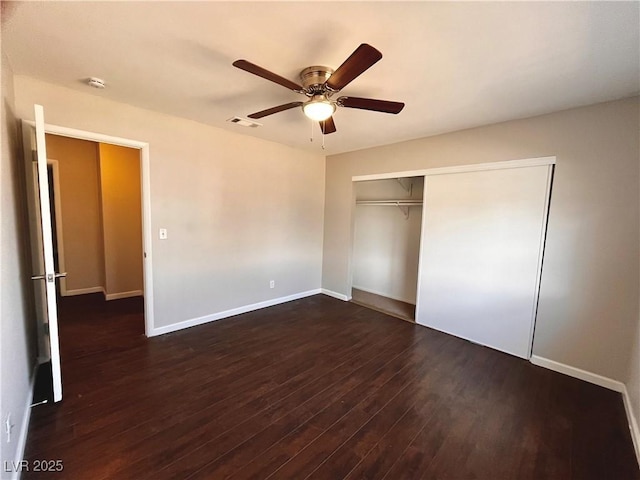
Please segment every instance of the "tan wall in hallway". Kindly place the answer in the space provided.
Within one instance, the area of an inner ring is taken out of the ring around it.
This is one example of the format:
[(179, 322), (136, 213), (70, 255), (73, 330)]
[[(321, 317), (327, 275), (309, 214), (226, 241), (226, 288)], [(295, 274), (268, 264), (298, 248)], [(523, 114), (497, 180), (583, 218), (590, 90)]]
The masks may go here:
[(138, 150), (119, 146), (100, 143), (99, 148), (99, 157), (101, 184), (103, 230), (104, 234), (105, 286), (107, 298), (112, 295), (143, 290), (141, 185), (140, 180), (140, 158)]
[(100, 287), (104, 285), (104, 272), (101, 210), (100, 203), (98, 153), (97, 143), (88, 141), (53, 135), (46, 135), (47, 157), (58, 161), (60, 185), (61, 212), (64, 241), (64, 268), (67, 272), (66, 289), (70, 294), (74, 291)]

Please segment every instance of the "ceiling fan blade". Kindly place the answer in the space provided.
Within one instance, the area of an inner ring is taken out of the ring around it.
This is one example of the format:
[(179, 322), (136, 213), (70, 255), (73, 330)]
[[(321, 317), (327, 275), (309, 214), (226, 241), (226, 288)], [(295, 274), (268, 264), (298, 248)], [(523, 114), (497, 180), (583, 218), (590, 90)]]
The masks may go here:
[(293, 102), (284, 104), (261, 111), (248, 115), (248, 117), (254, 119), (258, 119), (270, 115), (284, 111), (290, 109), (301, 106), (304, 102)]
[(294, 82), (287, 79), (265, 69), (259, 66), (242, 59), (233, 62), (233, 66), (253, 74), (261, 77), (285, 87), (294, 91), (300, 91), (304, 89), (299, 85)]
[(323, 134), (329, 134), (334, 133), (336, 132), (336, 128), (335, 123), (333, 119), (333, 117), (329, 117), (327, 120), (319, 122), (321, 130)]
[(353, 80), (382, 58), (382, 54), (375, 48), (367, 44), (361, 44), (330, 77), (325, 84), (330, 89), (334, 91), (338, 91), (342, 89)]
[(401, 102), (390, 101), (356, 97), (345, 97), (337, 98), (337, 105), (344, 107), (375, 111), (387, 113), (398, 114), (404, 108), (405, 104)]

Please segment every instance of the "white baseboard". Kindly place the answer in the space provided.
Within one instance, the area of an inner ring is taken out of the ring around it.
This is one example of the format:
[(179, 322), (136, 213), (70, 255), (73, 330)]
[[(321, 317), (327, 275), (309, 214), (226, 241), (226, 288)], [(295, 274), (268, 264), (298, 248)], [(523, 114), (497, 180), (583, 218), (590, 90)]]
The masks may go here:
[(315, 289), (287, 296), (256, 303), (196, 318), (165, 326), (152, 329), (149, 336), (155, 336), (173, 332), (187, 328), (218, 320), (245, 313), (295, 300), (321, 293), (321, 289)]
[(375, 290), (360, 286), (353, 285), (353, 287), (352, 288), (360, 290), (369, 293), (381, 296), (395, 300), (415, 305), (415, 302), (395, 296), (391, 295), (387, 293), (376, 291)]
[(93, 287), (78, 289), (67, 290), (61, 293), (62, 296), (72, 296), (88, 294), (97, 293), (105, 293), (104, 287), (100, 286), (98, 287)]
[(624, 405), (628, 420), (632, 439), (637, 459), (640, 465), (640, 429), (638, 423), (638, 417), (636, 417), (626, 386), (625, 385), (623, 392), (622, 391)]
[(105, 300), (110, 301), (110, 300), (114, 300), (128, 298), (132, 297), (143, 296), (144, 293), (143, 290), (131, 290), (133, 291), (119, 292), (120, 293), (106, 294), (105, 292)]
[[(26, 447), (27, 438), (31, 412), (31, 407), (33, 400), (33, 396), (36, 376), (39, 364), (36, 364), (33, 369), (30, 381), (28, 394), (27, 395), (25, 409), (20, 427), (19, 435), (17, 440), (15, 457), (13, 465), (17, 466), (21, 464), (20, 462), (24, 459), (24, 454)], [(21, 473), (18, 468), (17, 471), (13, 471), (10, 478), (13, 480), (20, 480)]]
[(117, 293), (107, 294), (105, 288), (101, 286), (97, 287), (92, 287), (79, 289), (67, 290), (65, 292), (61, 292), (61, 296), (72, 296), (89, 294), (98, 293), (102, 293), (107, 301), (112, 300), (121, 299), (139, 296), (143, 296), (144, 294), (143, 290), (135, 290)]
[(625, 385), (622, 382), (587, 371), (551, 360), (534, 355), (532, 355), (530, 359), (531, 363), (557, 372), (595, 384), (614, 391), (622, 393), (625, 389)]
[(326, 289), (322, 288), (320, 293), (345, 301), (350, 301), (352, 297), (342, 294)]

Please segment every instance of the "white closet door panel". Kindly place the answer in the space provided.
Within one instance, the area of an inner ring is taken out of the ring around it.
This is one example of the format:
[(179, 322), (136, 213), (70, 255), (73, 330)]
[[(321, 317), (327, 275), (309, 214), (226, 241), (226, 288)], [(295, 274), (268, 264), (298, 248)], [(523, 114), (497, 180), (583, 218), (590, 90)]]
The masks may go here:
[(424, 218), (421, 242), (421, 262), (416, 319), (418, 323), (525, 358), (530, 356), (542, 241), (545, 227), (549, 176), (551, 171), (549, 166), (532, 167), (450, 174), (426, 177)]

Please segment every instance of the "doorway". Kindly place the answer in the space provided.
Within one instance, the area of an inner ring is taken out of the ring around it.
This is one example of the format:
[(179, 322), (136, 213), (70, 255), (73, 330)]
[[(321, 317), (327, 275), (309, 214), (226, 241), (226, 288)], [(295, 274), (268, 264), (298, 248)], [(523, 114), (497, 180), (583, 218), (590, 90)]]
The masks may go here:
[[(145, 142), (93, 132), (49, 124), (45, 124), (45, 135), (52, 135), (114, 146), (125, 147), (136, 150), (139, 155), (140, 189), (141, 220), (142, 234), (142, 293), (144, 313), (144, 334), (148, 337), (156, 335), (154, 328), (152, 254), (151, 209), (150, 186), (150, 168), (149, 145)], [(29, 121), (23, 121), (23, 129), (27, 128), (32, 129), (36, 123)], [(25, 149), (30, 150), (29, 134), (24, 135)], [(57, 243), (63, 235), (63, 230), (57, 229)], [(56, 176), (56, 162), (52, 162), (53, 175)], [(60, 283), (65, 286), (66, 279), (62, 276)], [(61, 250), (58, 256), (61, 260), (64, 254)]]
[(142, 210), (140, 171), (140, 153), (137, 149), (55, 135), (47, 134), (46, 140), (49, 169), (51, 173), (50, 182), (54, 259), (58, 270), (66, 273), (59, 283), (59, 296), (64, 297), (101, 293), (106, 301), (132, 297), (143, 296), (143, 265)]
[[(64, 272), (59, 272), (54, 269), (52, 215), (50, 206), (52, 197), (49, 192), (51, 178), (47, 166), (46, 143), (45, 138), (47, 134), (136, 149), (140, 174), (138, 198), (141, 202), (142, 214), (142, 240), (138, 247), (142, 252), (143, 297), (138, 298), (144, 302), (144, 333), (148, 336), (154, 335), (153, 322), (153, 294), (151, 244), (150, 185), (149, 147), (147, 143), (128, 139), (47, 124), (44, 120), (44, 108), (35, 104), (35, 121), (22, 120), (23, 140), (27, 170), (27, 197), (32, 245), (33, 280), (37, 286), (34, 290), (34, 296), (37, 318), (40, 363), (50, 361), (53, 390), (53, 400), (57, 402), (62, 399), (62, 382), (58, 336), (58, 298), (56, 286), (57, 279), (65, 276)], [(57, 258), (59, 263), (62, 257), (60, 248)], [(57, 230), (56, 237), (60, 239), (61, 230)], [(55, 218), (60, 225), (60, 214)], [(55, 166), (50, 172), (55, 172)]]
[[(56, 299), (58, 307), (60, 354), (62, 365), (72, 363), (79, 359), (90, 360), (93, 355), (108, 355), (137, 340), (126, 336), (137, 337), (144, 334), (142, 210), (140, 168), (140, 151), (136, 149), (51, 134), (46, 134), (47, 168), (55, 271), (64, 273), (56, 286)], [(50, 377), (49, 370), (45, 367), (39, 377), (37, 402), (51, 398), (51, 390), (43, 379)], [(77, 383), (81, 378), (81, 372), (64, 371), (67, 390), (73, 394)]]
[[(64, 277), (64, 273), (54, 270), (51, 208), (49, 191), (50, 177), (47, 166), (45, 134), (48, 134), (136, 149), (140, 174), (140, 196), (142, 211), (142, 265), (143, 285), (142, 290), (144, 297), (139, 297), (140, 303), (144, 305), (144, 319), (143, 323), (145, 336), (154, 336), (153, 321), (153, 281), (151, 248), (150, 175), (149, 145), (145, 142), (53, 125), (44, 123), (44, 111), (41, 105), (35, 105), (35, 121), (22, 120), (24, 154), (27, 165), (27, 198), (32, 245), (33, 274), (32, 278), (35, 282), (34, 295), (38, 328), (38, 339), (39, 363), (51, 362), (51, 379), (53, 386), (53, 400), (57, 402), (62, 399), (62, 383), (57, 322), (58, 300), (56, 285), (57, 278)], [(55, 176), (55, 165), (50, 172)], [(59, 250), (58, 260), (62, 259)]]
[(353, 278), (351, 294), (353, 302), (407, 321), (415, 322), (416, 301), (422, 215), (422, 209), (424, 177), (417, 176), (354, 182), (355, 199), (353, 254)]

